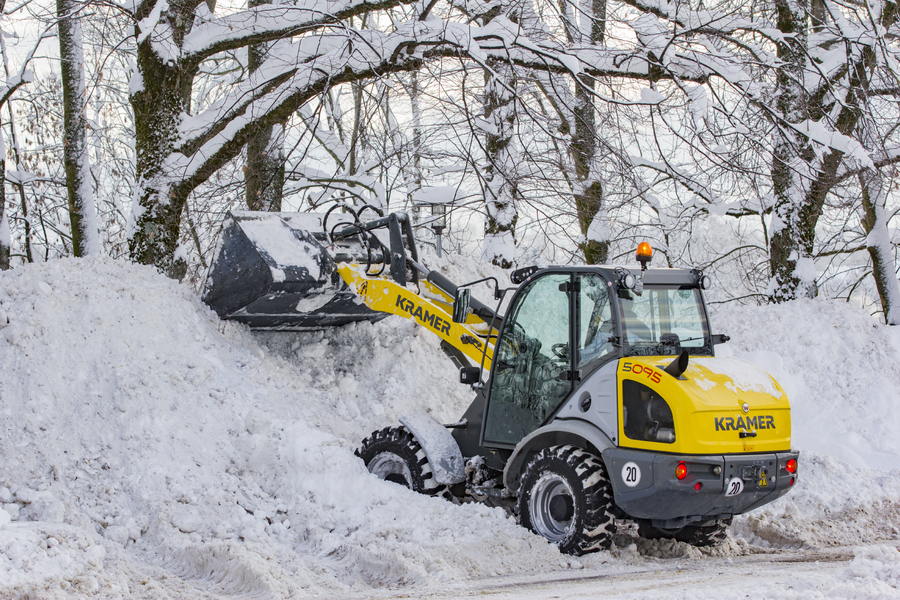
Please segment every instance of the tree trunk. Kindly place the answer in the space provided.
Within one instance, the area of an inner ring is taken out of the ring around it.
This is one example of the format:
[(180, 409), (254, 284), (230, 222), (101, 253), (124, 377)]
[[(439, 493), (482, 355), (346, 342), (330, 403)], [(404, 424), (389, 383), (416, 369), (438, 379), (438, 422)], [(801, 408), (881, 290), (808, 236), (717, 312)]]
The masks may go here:
[[(12, 237), (10, 232), (8, 218), (5, 213), (5, 166), (6, 150), (2, 132), (0, 132), (0, 157), (3, 166), (0, 170), (0, 197), (3, 201), (3, 206), (0, 210), (3, 214), (3, 219), (0, 223), (0, 247), (5, 243), (6, 249), (0, 251), (5, 253), (5, 263), (8, 269), (11, 250)], [(20, 180), (15, 186), (20, 196), (24, 226), (24, 244), (25, 258), (27, 262), (33, 262), (33, 255), (31, 245), (31, 228), (28, 214), (26, 198), (23, 185)], [(15, 116), (11, 104), (8, 100), (5, 104), (8, 111), (11, 148), (15, 164), (15, 170), (20, 170), (20, 159)], [(2, 56), (4, 71), (7, 81), (10, 77), (9, 59), (5, 44), (0, 38), (0, 50), (2, 50)], [(2, 14), (5, 7), (5, 0), (0, 0), (0, 14)]]
[[(174, 150), (182, 117), (190, 108), (190, 92), (196, 68), (186, 67), (178, 61), (165, 61), (152, 50), (149, 37), (137, 46), (138, 70), (143, 79), (141, 89), (135, 91), (130, 98), (134, 112), (137, 186), (133, 208), (134, 222), (129, 245), (131, 259), (142, 264), (154, 265), (172, 278), (180, 278), (186, 266), (182, 260), (176, 260), (175, 256), (178, 245), (182, 210), (190, 191), (180, 186), (172, 187), (163, 170), (164, 161)], [(171, 1), (169, 9), (159, 17), (177, 32), (176, 42), (180, 44), (191, 22), (191, 12)]]
[[(606, 210), (603, 201), (603, 188), (594, 167), (597, 151), (597, 137), (594, 98), (592, 93), (594, 89), (594, 79), (589, 77), (581, 77), (575, 88), (575, 105), (573, 112), (575, 124), (570, 144), (570, 151), (574, 162), (577, 186), (574, 196), (577, 219), (584, 240), (580, 245), (586, 264), (605, 264), (608, 258), (610, 232)], [(591, 15), (590, 41), (594, 44), (602, 44), (605, 39), (606, 0), (591, 0)], [(572, 30), (568, 35), (570, 42), (579, 39)], [(583, 20), (588, 15), (582, 15)]]
[[(5, 164), (6, 150), (4, 138), (2, 130), (0, 130), (0, 270), (7, 270), (10, 268), (11, 234), (6, 213), (5, 178)], [(0, 15), (5, 9), (6, 0), (0, 0)], [(7, 63), (6, 59), (5, 46), (2, 45), (4, 66), (6, 67)], [(4, 68), (8, 73), (8, 68)], [(12, 110), (10, 114), (12, 117)]]
[(815, 33), (823, 30), (828, 22), (828, 15), (825, 0), (811, 0), (811, 30)]
[[(769, 288), (770, 301), (777, 302), (803, 297), (813, 297), (817, 294), (816, 275), (813, 259), (816, 226), (824, 208), (826, 196), (836, 183), (838, 170), (844, 159), (844, 152), (834, 149), (819, 158), (808, 138), (797, 132), (789, 133), (781, 126), (775, 148), (772, 171), (773, 190), (776, 200), (772, 222), (773, 234), (770, 239), (770, 262), (772, 277)], [(834, 104), (826, 103), (824, 90), (811, 97), (804, 87), (804, 64), (808, 53), (806, 31), (806, 8), (804, 1), (776, 0), (779, 16), (779, 29), (789, 41), (778, 43), (778, 51), (784, 65), (778, 72), (777, 107), (784, 122), (799, 124), (805, 121), (820, 122), (827, 117), (832, 119), (837, 132), (846, 136), (855, 135), (868, 96), (869, 78), (876, 66), (876, 54), (873, 47), (865, 47), (857, 54), (848, 57), (848, 86), (835, 117)], [(882, 12), (882, 24), (887, 30), (896, 20), (896, 9)]]
[[(515, 231), (518, 220), (518, 204), (521, 195), (518, 188), (517, 159), (515, 148), (517, 81), (515, 69), (509, 65), (496, 65), (493, 73), (486, 73), (483, 104), (485, 120), (491, 125), (485, 139), (486, 165), (484, 169), (486, 215), (485, 232), (482, 259), (504, 268), (513, 267), (516, 259), (516, 244)], [(531, 0), (507, 0), (493, 6), (481, 19), (485, 26), (502, 13), (513, 22), (519, 24), (528, 34), (540, 30), (540, 25), (536, 18)]]
[(247, 162), (245, 170), (246, 194), (246, 202), (249, 210), (278, 212), (282, 210), (283, 193), (285, 177), (284, 134), (284, 124), (279, 124), (261, 128), (247, 142)]
[[(25, 260), (30, 263), (34, 262), (34, 255), (32, 245), (32, 233), (31, 222), (29, 218), (28, 206), (24, 186), (20, 180), (14, 184), (19, 196), (24, 232), (24, 246)], [(14, 119), (14, 114), (11, 105), (7, 104), (10, 120), (10, 128), (13, 158), (15, 162), (15, 170), (20, 171), (21, 162), (18, 147), (17, 130)], [(3, 174), (5, 178), (5, 167)], [(5, 180), (2, 182), (5, 187)]]
[(770, 248), (770, 264), (771, 278), (768, 293), (771, 302), (780, 302), (800, 297), (814, 297), (817, 292), (815, 281), (815, 267), (812, 258), (815, 228), (817, 216), (813, 219), (806, 209), (811, 174), (803, 169), (808, 169), (815, 156), (807, 138), (786, 128), (785, 123), (801, 123), (809, 117), (809, 100), (804, 84), (807, 38), (806, 24), (807, 8), (804, 0), (776, 0), (778, 30), (786, 37), (777, 44), (777, 54), (782, 63), (777, 73), (776, 109), (782, 122), (778, 124), (772, 162), (772, 178), (775, 201), (771, 227)]
[[(246, 202), (249, 210), (281, 212), (282, 207), (285, 172), (284, 138), (285, 122), (273, 125), (257, 127), (250, 137), (246, 145), (247, 160), (245, 168)], [(257, 71), (269, 54), (270, 50), (290, 42), (277, 41), (268, 43), (253, 44), (248, 47), (248, 67), (251, 74)], [(248, 6), (252, 8), (266, 4), (270, 4), (272, 0), (249, 0)]]
[[(574, 200), (578, 223), (584, 240), (579, 245), (587, 264), (602, 264), (607, 261), (610, 235), (605, 208), (603, 202), (603, 188), (594, 171), (594, 162), (596, 158), (597, 146), (595, 127), (595, 110), (592, 97), (588, 90), (576, 86), (576, 105), (574, 111), (575, 126), (570, 148), (574, 163), (576, 178)], [(593, 90), (593, 82), (584, 82)]]
[(57, 0), (57, 9), (64, 116), (64, 136), (63, 153), (72, 241), (73, 256), (97, 255), (101, 252), (96, 210), (94, 204), (86, 136), (87, 123), (85, 115), (86, 92), (84, 79), (82, 33), (80, 20), (76, 13), (81, 5), (73, 0)]
[(608, 226), (608, 217), (603, 202), (603, 195), (602, 184), (596, 180), (592, 180), (589, 186), (584, 188), (582, 193), (574, 196), (575, 205), (580, 228), (585, 240), (579, 244), (586, 264), (605, 264), (608, 259), (610, 232)]
[(515, 110), (516, 95), (515, 90), (516, 83), (512, 69), (505, 65), (497, 67), (496, 74), (488, 76), (485, 86), (484, 99), (485, 120), (492, 125), (492, 131), (487, 133), (485, 146), (487, 163), (484, 169), (486, 215), (485, 235), (482, 258), (502, 268), (511, 268), (515, 261), (515, 229), (518, 218), (517, 207), (518, 191), (515, 179), (516, 166), (513, 150), (516, 115)]
[(408, 89), (410, 100), (412, 135), (412, 154), (410, 165), (406, 172), (407, 201), (415, 224), (421, 220), (420, 209), (413, 201), (413, 195), (423, 186), (422, 164), (422, 133), (421, 112), (419, 99), (420, 93), (418, 73), (412, 72), (410, 76), (410, 83)]
[(862, 190), (862, 201), (863, 215), (861, 221), (867, 236), (867, 247), (873, 266), (873, 274), (880, 299), (886, 324), (891, 325), (900, 325), (900, 289), (885, 209), (887, 190), (880, 172), (866, 169), (859, 177)]
[(5, 178), (5, 149), (2, 132), (0, 132), (0, 270), (9, 270), (10, 264), (11, 236), (6, 213)]

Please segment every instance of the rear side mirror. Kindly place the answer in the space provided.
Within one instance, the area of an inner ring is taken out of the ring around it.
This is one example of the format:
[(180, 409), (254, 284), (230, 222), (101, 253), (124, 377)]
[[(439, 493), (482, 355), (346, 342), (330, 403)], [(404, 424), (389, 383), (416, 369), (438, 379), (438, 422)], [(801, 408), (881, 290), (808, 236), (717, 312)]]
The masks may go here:
[(456, 296), (453, 304), (452, 319), (454, 323), (465, 323), (468, 315), (470, 293), (470, 289), (457, 289)]
[(480, 380), (481, 371), (480, 367), (460, 367), (460, 383), (472, 385), (478, 383)]

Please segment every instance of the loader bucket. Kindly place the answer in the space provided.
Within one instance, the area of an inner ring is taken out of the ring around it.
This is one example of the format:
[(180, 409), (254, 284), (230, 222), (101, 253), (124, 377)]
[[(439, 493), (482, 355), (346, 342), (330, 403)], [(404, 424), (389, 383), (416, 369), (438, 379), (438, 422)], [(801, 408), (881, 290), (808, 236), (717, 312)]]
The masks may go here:
[(358, 260), (359, 249), (350, 241), (344, 239), (339, 247), (326, 246), (321, 215), (306, 213), (283, 213), (236, 211), (227, 216), (220, 241), (205, 284), (203, 299), (221, 318), (244, 323), (254, 330), (281, 331), (302, 331), (343, 325), (359, 321), (377, 321), (388, 315), (367, 308), (336, 272), (335, 255), (341, 260)]

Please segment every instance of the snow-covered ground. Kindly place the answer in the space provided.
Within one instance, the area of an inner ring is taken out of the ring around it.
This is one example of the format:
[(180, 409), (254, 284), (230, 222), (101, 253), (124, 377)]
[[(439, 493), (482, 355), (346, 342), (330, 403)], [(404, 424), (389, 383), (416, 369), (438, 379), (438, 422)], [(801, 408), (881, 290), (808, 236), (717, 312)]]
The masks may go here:
[[(795, 447), (802, 450), (799, 485), (784, 499), (736, 520), (725, 546), (705, 551), (669, 541), (645, 542), (625, 527), (612, 551), (572, 559), (521, 528), (501, 510), (425, 497), (370, 476), (352, 451), (371, 430), (395, 424), (401, 415), (425, 409), (444, 422), (458, 419), (472, 396), (430, 334), (399, 318), (316, 334), (253, 336), (240, 327), (218, 321), (190, 290), (146, 268), (106, 259), (74, 259), (29, 266), (0, 275), (0, 597), (201, 598), (239, 595), (263, 598), (314, 597), (468, 596), (488, 589), (499, 598), (552, 597), (546, 586), (562, 585), (563, 597), (589, 597), (602, 587), (610, 597), (681, 597), (679, 584), (698, 597), (900, 597), (900, 436), (900, 412), (896, 408), (900, 386), (900, 330), (885, 327), (848, 304), (815, 300), (761, 308), (724, 305), (713, 312), (713, 330), (733, 336), (721, 352), (753, 360), (777, 377), (792, 398)], [(724, 594), (718, 585), (741, 575), (761, 577), (766, 572), (790, 582), (789, 588), (754, 593), (738, 583)], [(449, 277), (463, 280), (475, 267), (444, 264)], [(779, 570), (772, 564), (787, 554), (805, 566)], [(676, 587), (647, 584), (660, 572)]]

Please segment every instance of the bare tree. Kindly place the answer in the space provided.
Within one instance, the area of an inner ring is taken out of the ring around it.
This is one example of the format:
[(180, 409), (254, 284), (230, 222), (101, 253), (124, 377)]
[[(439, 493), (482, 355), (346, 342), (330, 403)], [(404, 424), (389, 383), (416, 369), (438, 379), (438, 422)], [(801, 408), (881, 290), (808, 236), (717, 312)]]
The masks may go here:
[[(6, 270), (10, 268), (11, 235), (6, 212), (5, 180), (6, 172), (6, 148), (2, 129), (0, 129), (0, 178), (0, 225), (0, 270)], [(7, 81), (5, 88), (0, 88), (0, 111), (15, 91), (29, 79), (20, 76), (17, 81)], [(4, 0), (0, 0), (0, 14), (3, 10)]]
[(84, 65), (83, 35), (79, 13), (83, 7), (77, 0), (57, 0), (58, 31), (64, 116), (64, 133), (63, 154), (71, 230), (72, 251), (75, 257), (101, 253), (96, 210), (94, 201), (87, 144), (86, 91)]
[[(482, 31), (464, 24), (420, 18), (394, 27), (389, 31), (348, 29), (344, 21), (353, 16), (396, 5), (391, 3), (376, 5), (358, 1), (344, 3), (326, 15), (301, 7), (263, 5), (231, 16), (204, 22), (195, 17), (199, 2), (163, 7), (146, 2), (138, 5), (138, 65), (143, 85), (132, 97), (136, 123), (137, 175), (136, 227), (131, 246), (132, 257), (172, 273), (183, 208), (188, 194), (241, 151), (253, 131), (283, 120), (308, 101), (334, 85), (369, 79), (388, 73), (418, 70), (427, 59), (443, 56), (475, 56), (478, 63), (512, 63), (523, 67), (571, 72), (574, 59), (580, 70), (593, 75), (606, 72), (634, 78), (647, 75), (647, 59), (617, 49), (591, 48), (581, 56), (572, 56), (567, 48), (551, 39), (534, 45), (524, 37), (520, 28), (506, 19), (494, 20)], [(209, 110), (188, 118), (191, 85), (201, 63), (213, 55), (258, 43), (287, 37), (302, 32), (308, 33), (292, 46), (293, 57), (279, 56), (272, 69), (262, 69), (234, 87)], [(687, 65), (682, 75), (689, 79), (697, 76), (698, 68)]]
[[(246, 185), (246, 203), (249, 210), (281, 211), (285, 177), (285, 164), (286, 160), (284, 132), (286, 120), (260, 127), (249, 136), (246, 147), (247, 160), (244, 169)], [(248, 69), (251, 76), (258, 71), (268, 57), (279, 53), (278, 44), (286, 51), (289, 40), (277, 40), (273, 42), (264, 42), (248, 45)], [(271, 0), (250, 0), (247, 5), (251, 9), (262, 5), (271, 4)]]
[(877, 170), (864, 170), (859, 176), (862, 199), (861, 206), (863, 214), (861, 220), (866, 236), (866, 246), (872, 265), (873, 274), (880, 299), (885, 322), (889, 325), (900, 325), (900, 283), (897, 276), (897, 269), (891, 244), (886, 206), (888, 185), (884, 180), (883, 174)]
[[(571, 111), (563, 121), (563, 132), (571, 136), (569, 150), (574, 164), (575, 182), (573, 197), (579, 228), (584, 239), (579, 245), (587, 264), (604, 264), (608, 259), (610, 233), (606, 206), (604, 206), (603, 185), (600, 180), (597, 156), (599, 145), (596, 116), (595, 96), (596, 84), (590, 77), (579, 77), (574, 84), (574, 100)], [(601, 44), (605, 42), (607, 0), (593, 0), (582, 8), (564, 0), (559, 4), (568, 41), (572, 44)]]
[[(684, 169), (669, 152), (662, 152), (658, 161), (643, 161), (640, 166), (654, 169), (690, 189), (712, 206), (732, 204), (726, 212), (735, 216), (766, 215), (770, 278), (767, 294), (773, 302), (817, 294), (816, 230), (832, 189), (862, 169), (897, 161), (891, 151), (869, 153), (855, 134), (870, 95), (896, 94), (895, 73), (891, 70), (897, 56), (891, 32), (897, 24), (897, 5), (892, 2), (876, 3), (861, 11), (851, 4), (829, 3), (815, 5), (826, 12), (813, 19), (808, 3), (792, 0), (777, 0), (770, 6), (774, 20), (756, 16), (749, 7), (723, 2), (719, 11), (702, 11), (683, 5), (663, 7), (654, 3), (628, 2), (655, 20), (645, 20), (643, 38), (655, 41), (658, 70), (668, 70), (669, 52), (685, 44), (701, 44), (733, 68), (712, 67), (702, 93), (691, 104), (703, 101), (708, 119), (719, 122), (688, 141), (703, 158), (700, 169)], [(708, 174), (742, 171), (766, 178), (758, 197), (747, 196), (736, 202), (709, 184)], [(768, 158), (767, 172), (754, 170), (761, 160), (727, 151), (735, 136), (750, 137), (753, 155)], [(657, 108), (660, 125), (682, 140), (686, 131)], [(679, 89), (691, 94), (689, 87), (674, 80)]]

